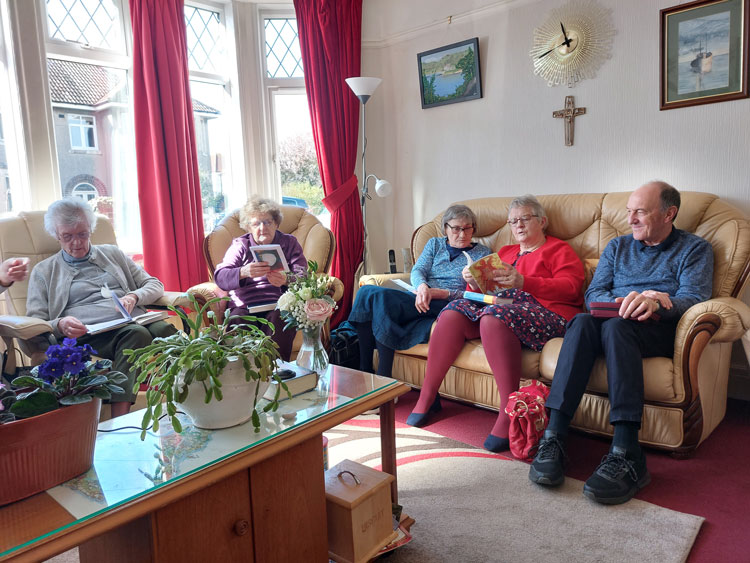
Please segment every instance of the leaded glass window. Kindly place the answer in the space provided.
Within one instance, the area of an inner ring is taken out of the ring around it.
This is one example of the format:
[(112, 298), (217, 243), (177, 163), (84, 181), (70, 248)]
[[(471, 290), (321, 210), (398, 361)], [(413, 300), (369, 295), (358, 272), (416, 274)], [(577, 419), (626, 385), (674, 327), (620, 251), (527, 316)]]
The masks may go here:
[(117, 5), (113, 0), (46, 0), (48, 34), (50, 38), (70, 42), (81, 44), (91, 47), (108, 49), (118, 51), (124, 51), (124, 45), (121, 30), (121, 14)]
[(268, 18), (264, 20), (267, 77), (272, 78), (299, 78), (304, 77), (296, 18)]

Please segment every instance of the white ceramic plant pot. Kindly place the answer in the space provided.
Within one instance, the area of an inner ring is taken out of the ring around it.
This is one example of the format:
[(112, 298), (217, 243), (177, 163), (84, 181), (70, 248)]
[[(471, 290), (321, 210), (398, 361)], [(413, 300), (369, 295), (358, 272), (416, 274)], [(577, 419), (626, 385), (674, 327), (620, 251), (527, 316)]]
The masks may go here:
[(237, 360), (228, 363), (219, 377), (222, 384), (221, 388), (223, 397), (219, 402), (214, 396), (209, 403), (205, 403), (205, 391), (202, 383), (194, 381), (189, 387), (188, 396), (184, 403), (179, 403), (180, 407), (192, 420), (196, 427), (207, 429), (221, 429), (241, 424), (251, 419), (256, 395), (256, 386), (258, 401), (262, 398), (271, 381), (246, 381), (244, 369), (241, 361)]

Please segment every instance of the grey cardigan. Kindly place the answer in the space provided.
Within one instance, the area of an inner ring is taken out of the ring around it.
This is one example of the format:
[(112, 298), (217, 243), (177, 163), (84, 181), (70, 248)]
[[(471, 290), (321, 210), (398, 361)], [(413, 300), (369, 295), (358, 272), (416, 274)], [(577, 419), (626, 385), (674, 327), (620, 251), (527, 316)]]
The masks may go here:
[[(67, 306), (71, 283), (76, 270), (64, 261), (61, 251), (37, 264), (32, 270), (28, 286), (26, 313), (29, 316), (49, 321), (59, 336), (57, 325), (63, 312)], [(164, 285), (156, 278), (151, 276), (142, 268), (136, 264), (115, 245), (92, 245), (89, 261), (115, 277), (126, 292), (136, 295), (140, 306), (148, 305), (159, 299), (164, 293)]]

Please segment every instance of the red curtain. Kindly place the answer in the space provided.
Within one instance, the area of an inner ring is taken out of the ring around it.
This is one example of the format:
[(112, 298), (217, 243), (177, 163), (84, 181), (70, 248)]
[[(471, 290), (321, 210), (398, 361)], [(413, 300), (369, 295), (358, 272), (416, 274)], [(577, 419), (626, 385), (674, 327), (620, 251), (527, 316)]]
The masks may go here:
[(160, 279), (168, 290), (182, 291), (207, 279), (207, 270), (202, 256), (203, 226), (202, 208), (188, 70), (183, 0), (129, 0), (133, 35), (133, 71), (135, 130), (139, 199), (144, 252), (144, 264), (147, 271)]
[(319, 168), (325, 196), (323, 202), (331, 214), (331, 228), (336, 239), (336, 248), (331, 273), (343, 281), (345, 288), (344, 295), (332, 320), (333, 327), (347, 318), (351, 307), (355, 271), (362, 258), (363, 244), (363, 227), (357, 179), (354, 173), (357, 161), (357, 147), (360, 104), (345, 82), (346, 78), (360, 76), (361, 30), (362, 0), (294, 0), (304, 70), (306, 89)]

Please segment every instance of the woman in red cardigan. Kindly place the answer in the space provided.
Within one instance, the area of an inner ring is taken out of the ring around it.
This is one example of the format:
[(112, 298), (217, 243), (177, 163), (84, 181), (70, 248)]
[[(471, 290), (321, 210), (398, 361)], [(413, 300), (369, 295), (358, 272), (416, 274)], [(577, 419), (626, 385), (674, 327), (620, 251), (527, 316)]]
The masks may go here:
[[(570, 246), (562, 240), (545, 235), (547, 216), (535, 196), (527, 195), (515, 199), (510, 203), (508, 223), (518, 244), (504, 246), (497, 252), (506, 268), (492, 271), (494, 280), (507, 289), (501, 291), (497, 296), (514, 299), (510, 305), (486, 305), (465, 299), (454, 300), (441, 312), (430, 340), (425, 377), (418, 402), (406, 421), (409, 425), (420, 427), (426, 425), (431, 414), (441, 410), (438, 388), (467, 340), (481, 338), (484, 350), (498, 388), (501, 401), (499, 416), (484, 444), (485, 449), (496, 452), (508, 449), (509, 416), (503, 411), (510, 393), (518, 389), (521, 373), (521, 350), (523, 346), (539, 351), (550, 338), (563, 337), (567, 321), (581, 311), (584, 274), (582, 263)], [(467, 266), (463, 273), (469, 287), (476, 292), (478, 287)]]

